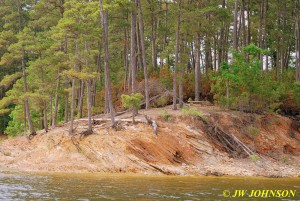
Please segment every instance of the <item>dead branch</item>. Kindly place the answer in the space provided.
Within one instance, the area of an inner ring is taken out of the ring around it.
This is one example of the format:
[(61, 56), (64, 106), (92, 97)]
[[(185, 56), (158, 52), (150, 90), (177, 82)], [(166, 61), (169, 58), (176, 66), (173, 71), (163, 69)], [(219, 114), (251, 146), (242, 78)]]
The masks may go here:
[(146, 115), (145, 116), (146, 122), (152, 127), (155, 134), (157, 135), (158, 131), (158, 126), (156, 122)]
[(238, 156), (245, 155), (250, 156), (255, 154), (249, 147), (242, 142), (236, 137), (232, 134), (226, 132), (220, 127), (216, 124), (205, 122), (202, 120), (206, 126), (206, 128), (207, 132), (212, 139), (215, 140), (221, 144), (226, 151), (230, 154), (234, 156)]
[(90, 129), (86, 130), (85, 130), (79, 133), (80, 134), (80, 138), (83, 137), (93, 134), (93, 130), (88, 130)]

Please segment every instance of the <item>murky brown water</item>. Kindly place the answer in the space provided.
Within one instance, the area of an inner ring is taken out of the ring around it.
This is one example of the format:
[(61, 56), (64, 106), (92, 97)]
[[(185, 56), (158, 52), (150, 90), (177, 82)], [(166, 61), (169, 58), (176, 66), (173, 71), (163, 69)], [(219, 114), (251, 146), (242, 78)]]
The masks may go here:
[[(0, 172), (0, 200), (79, 200), (83, 201), (96, 200), (137, 200), (141, 201), (158, 200), (236, 200), (300, 200), (300, 179), (273, 179), (259, 178), (237, 177), (186, 177), (146, 176), (112, 175), (86, 174), (39, 174), (17, 173)], [(286, 189), (296, 191), (295, 197), (277, 198), (248, 198), (252, 189), (267, 190), (273, 190)], [(236, 198), (230, 197), (224, 197), (223, 191), (228, 189), (232, 196), (237, 189), (242, 189), (247, 190), (248, 194), (243, 197)]]

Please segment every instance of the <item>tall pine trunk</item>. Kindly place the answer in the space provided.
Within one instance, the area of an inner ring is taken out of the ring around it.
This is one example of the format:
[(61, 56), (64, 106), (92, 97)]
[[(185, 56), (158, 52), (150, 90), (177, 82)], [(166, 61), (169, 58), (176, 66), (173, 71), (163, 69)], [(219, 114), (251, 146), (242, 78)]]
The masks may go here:
[[(65, 104), (64, 119), (64, 123), (67, 123), (69, 120), (69, 92), (67, 91), (65, 93)], [(66, 35), (65, 38), (65, 46), (64, 48), (65, 54), (68, 54), (68, 39)], [(69, 87), (69, 79), (70, 78), (66, 77), (65, 84), (65, 90), (69, 90), (68, 89)]]
[(91, 81), (89, 78), (86, 83), (87, 87), (87, 101), (88, 117), (88, 133), (92, 133), (93, 132), (92, 129), (92, 103), (91, 88)]
[(151, 16), (151, 20), (152, 24), (151, 29), (151, 38), (152, 54), (152, 65), (156, 70), (157, 66), (157, 52), (156, 37), (157, 37), (156, 35), (157, 25), (156, 25), (157, 23), (155, 15), (153, 11), (152, 10)]
[(196, 57), (195, 68), (195, 101), (199, 101), (200, 99), (200, 37), (198, 32), (195, 40), (195, 53)]
[[(71, 102), (71, 112), (70, 117), (69, 134), (72, 135), (73, 133), (74, 116), (75, 108), (75, 95), (76, 91), (75, 84), (75, 79), (76, 78), (72, 77), (72, 92), (71, 97), (72, 95)], [(76, 38), (75, 51), (75, 57), (77, 57), (78, 51), (78, 41)], [(77, 63), (76, 64), (76, 60), (75, 58), (73, 66), (73, 70), (76, 71), (76, 67)]]
[[(60, 85), (60, 80), (59, 71), (58, 69), (58, 74), (56, 86), (55, 95), (54, 107), (54, 111), (52, 119), (52, 127), (53, 129), (56, 125), (58, 110), (58, 93)], [(52, 104), (51, 107), (52, 109)]]
[(124, 71), (124, 79), (123, 86), (124, 84), (123, 93), (127, 92), (126, 91), (126, 85), (128, 78), (129, 67), (128, 64), (128, 38), (127, 27), (125, 27), (124, 30), (124, 68), (125, 66)]
[[(130, 54), (131, 56), (130, 60), (131, 68), (131, 94), (136, 93), (136, 72), (137, 68), (136, 63), (137, 65), (136, 52), (136, 46), (137, 48), (136, 41), (136, 13), (134, 9), (133, 9), (131, 13), (131, 50)], [(134, 0), (131, 1), (134, 3), (135, 3)]]
[(44, 100), (43, 103), (43, 115), (44, 129), (47, 133), (48, 131), (48, 127), (47, 112), (47, 107), (46, 100)]
[(107, 97), (109, 105), (110, 113), (111, 117), (112, 125), (115, 125), (115, 113), (113, 105), (111, 90), (110, 76), (109, 63), (109, 58), (108, 39), (108, 12), (103, 10), (103, 5), (102, 0), (99, 0), (100, 8), (101, 21), (102, 29), (103, 40), (104, 54), (104, 62), (105, 80), (105, 84), (107, 93)]
[(84, 90), (84, 81), (82, 80), (80, 80), (80, 86), (78, 102), (78, 110), (79, 118), (82, 118), (83, 114), (82, 115), (83, 111), (83, 106)]
[[(177, 71), (178, 69), (179, 71), (179, 75), (178, 92), (179, 104), (179, 108), (182, 108), (183, 106), (183, 89), (184, 73), (184, 69), (182, 65), (181, 67), (177, 66)], [(181, 53), (186, 54), (185, 49), (185, 45), (182, 40), (182, 48), (178, 48), (180, 49), (179, 56), (180, 54)], [(178, 60), (178, 63), (180, 63), (180, 57)], [(178, 68), (179, 67), (179, 69)]]
[[(173, 110), (177, 110), (177, 72), (178, 66), (179, 54), (179, 50), (180, 32), (180, 19), (181, 21), (180, 10), (177, 15), (177, 21), (176, 34), (176, 38), (175, 55), (174, 71), (173, 74)], [(181, 0), (179, 0), (179, 10), (180, 8)]]
[(145, 89), (145, 93), (146, 109), (147, 111), (150, 107), (149, 94), (148, 77), (146, 57), (145, 43), (144, 32), (144, 26), (142, 12), (141, 1), (139, 0), (137, 0), (138, 9), (139, 23), (140, 38), (141, 44), (141, 49), (142, 59), (144, 70), (144, 75)]
[[(64, 119), (64, 123), (67, 123), (69, 120), (69, 93), (67, 90), (65, 93), (65, 104)], [(66, 91), (69, 87), (69, 80), (70, 79), (66, 78), (65, 83), (65, 89)]]
[[(268, 14), (267, 16), (268, 12), (268, 0), (265, 0), (264, 20), (264, 40), (263, 38), (264, 42), (264, 49), (265, 49), (269, 48), (267, 46), (267, 18)], [(265, 65), (266, 69), (266, 72), (268, 72), (268, 64), (269, 66), (268, 62), (269, 63), (268, 59), (269, 61), (269, 57), (270, 56), (266, 55)]]
[(300, 19), (299, 12), (297, 17), (296, 15), (295, 28), (295, 36), (296, 52), (296, 81), (299, 82), (300, 82)]
[(235, 0), (235, 4), (234, 17), (233, 32), (233, 47), (236, 51), (238, 48), (238, 0)]
[(26, 96), (27, 90), (27, 79), (25, 67), (25, 51), (23, 46), (22, 49), (22, 59), (21, 57), (22, 66), (23, 84), (23, 91), (25, 95), (24, 100), (25, 111), (27, 119), (30, 132), (30, 135), (35, 135), (36, 133), (36, 132), (33, 125), (30, 112), (29, 103), (27, 95)]
[(242, 39), (242, 43), (243, 47), (245, 47), (247, 43), (247, 36), (246, 27), (245, 12), (245, 0), (242, 0), (241, 11), (241, 17), (242, 31), (242, 35), (243, 35)]
[[(262, 2), (258, 3), (259, 17), (259, 28), (258, 32), (259, 30), (258, 37), (258, 47), (261, 48), (262, 48), (263, 44), (263, 31), (262, 33), (263, 24), (264, 8), (264, 1), (260, 1)], [(259, 53), (258, 57), (260, 58), (261, 64), (260, 64), (261, 69), (261, 73), (263, 76), (263, 55)]]

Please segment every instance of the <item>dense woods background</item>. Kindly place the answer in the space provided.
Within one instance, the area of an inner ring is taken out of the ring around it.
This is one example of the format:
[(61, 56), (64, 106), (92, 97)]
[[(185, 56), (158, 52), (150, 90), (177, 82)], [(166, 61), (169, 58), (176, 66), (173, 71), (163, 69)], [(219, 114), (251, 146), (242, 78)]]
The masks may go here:
[(0, 128), (0, 132), (14, 136), (28, 130), (32, 134), (38, 129), (46, 129), (62, 122), (71, 122), (69, 132), (73, 133), (73, 119), (88, 116), (90, 128), (92, 115), (103, 112), (110, 113), (113, 123), (115, 111), (122, 109), (121, 95), (140, 93), (144, 95), (143, 106), (147, 109), (173, 103), (173, 108), (182, 107), (185, 100), (208, 100), (227, 108), (258, 113), (275, 111), (295, 115), (300, 112), (300, 0), (275, 1), (263, 0), (108, 0), (0, 0)]

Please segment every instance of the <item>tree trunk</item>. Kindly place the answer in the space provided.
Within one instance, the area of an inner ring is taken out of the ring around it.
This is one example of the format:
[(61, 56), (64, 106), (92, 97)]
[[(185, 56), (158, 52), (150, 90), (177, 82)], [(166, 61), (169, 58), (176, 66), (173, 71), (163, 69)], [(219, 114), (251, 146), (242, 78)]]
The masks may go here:
[(146, 110), (150, 109), (149, 93), (148, 78), (147, 66), (146, 57), (145, 43), (144, 32), (144, 26), (142, 12), (141, 1), (139, 0), (137, 0), (138, 9), (139, 23), (140, 38), (141, 44), (141, 50), (143, 65), (144, 69), (144, 73), (145, 91), (145, 96)]
[(205, 45), (205, 69), (206, 77), (210, 76), (208, 74), (211, 67), (210, 58), (210, 43), (208, 38), (208, 34), (206, 34)]
[[(264, 15), (264, 35), (263, 33), (264, 37), (264, 49), (268, 49), (267, 42), (267, 22), (268, 6), (268, 0), (265, 0), (265, 6), (264, 10), (265, 8)], [(268, 62), (269, 64), (268, 59), (269, 59), (268, 55), (266, 55), (266, 59), (265, 64), (266, 72), (268, 72)]]
[(152, 64), (153, 68), (157, 69), (157, 55), (156, 38), (156, 33), (157, 27), (156, 25), (157, 23), (154, 11), (152, 9), (151, 16), (151, 38), (152, 54)]
[(295, 27), (295, 36), (296, 52), (296, 81), (299, 82), (300, 82), (300, 17), (298, 12), (298, 14), (295, 24), (296, 22)]
[(195, 44), (195, 50), (196, 54), (195, 52), (196, 57), (195, 70), (195, 101), (199, 101), (200, 99), (200, 37), (198, 32), (196, 37)]
[[(48, 133), (48, 127), (47, 112), (47, 101), (45, 100), (43, 100), (43, 112), (42, 110), (43, 114), (43, 125), (46, 133), (47, 131)], [(41, 68), (41, 79), (43, 84), (45, 83), (44, 74), (44, 70), (45, 69)], [(51, 106), (52, 108), (52, 105)]]
[[(280, 37), (278, 33), (277, 39), (276, 58), (275, 63), (276, 61), (276, 80), (279, 81), (280, 75), (280, 69), (281, 71), (280, 62), (280, 47), (279, 43), (280, 41)], [(276, 28), (278, 30), (280, 30), (280, 13), (279, 6), (278, 4), (277, 13)]]
[[(218, 49), (218, 68), (222, 67), (221, 66), (221, 64), (224, 60), (225, 48), (224, 48), (226, 43), (225, 42), (226, 35), (225, 32), (225, 19), (223, 19), (222, 22), (220, 32), (220, 38), (218, 46), (219, 46)], [(226, 1), (224, 0), (222, 0), (222, 8), (225, 9), (226, 3)]]
[(96, 86), (97, 88), (96, 82), (97, 84), (97, 80), (94, 76), (92, 83), (91, 91), (92, 101), (92, 106), (95, 106), (96, 98), (96, 93), (97, 89)]
[(27, 90), (27, 83), (25, 65), (25, 51), (23, 46), (22, 49), (22, 59), (21, 57), (22, 67), (23, 83), (24, 98), (24, 103), (26, 115), (30, 132), (30, 135), (35, 135), (36, 133), (36, 132), (33, 125), (30, 112), (29, 103), (27, 95), (26, 96)]
[(134, 109), (132, 109), (132, 120), (133, 124), (135, 124), (135, 120), (136, 110)]
[[(259, 30), (258, 30), (259, 32), (258, 37), (259, 35), (258, 42), (258, 47), (261, 48), (262, 48), (263, 40), (263, 32), (262, 34), (263, 21), (264, 11), (263, 13), (264, 8), (263, 10), (264, 7), (263, 2), (265, 1), (261, 1), (258, 5), (259, 15)], [(263, 76), (263, 55), (259, 53), (258, 57), (260, 58), (261, 63), (260, 65), (261, 69), (261, 73)]]
[(216, 54), (217, 50), (216, 52), (217, 48), (217, 40), (216, 36), (212, 37), (214, 38), (214, 42), (213, 55), (213, 70), (216, 71), (217, 71), (217, 52)]
[[(75, 95), (76, 91), (75, 84), (75, 79), (76, 78), (72, 77), (72, 92), (71, 97), (72, 95), (71, 102), (71, 112), (70, 119), (69, 134), (72, 135), (73, 133), (74, 116), (75, 108)], [(78, 41), (76, 38), (75, 51), (75, 57), (77, 57), (78, 51)], [(76, 60), (75, 58), (73, 66), (73, 70), (76, 71), (76, 67), (77, 65)]]
[[(56, 125), (57, 118), (58, 108), (58, 93), (60, 85), (60, 81), (59, 70), (58, 71), (58, 76), (56, 85), (55, 98), (54, 105), (55, 103), (54, 110), (54, 111), (52, 119), (52, 127), (53, 129)], [(52, 104), (51, 107), (52, 109)]]
[(53, 106), (52, 108), (53, 102), (53, 95), (51, 92), (50, 99), (50, 104), (49, 102), (50, 108), (50, 120), (49, 125), (51, 125), (52, 127), (53, 113)]
[(195, 55), (194, 44), (196, 43), (191, 42), (190, 45), (191, 50), (189, 51), (190, 61), (191, 59), (191, 64), (190, 68), (187, 69), (187, 73), (191, 73), (193, 69), (194, 70), (195, 68), (195, 64), (196, 66), (195, 61), (196, 63), (195, 59)]
[(233, 37), (233, 47), (236, 51), (238, 48), (238, 34), (237, 36), (238, 30), (238, 26), (237, 28), (238, 24), (238, 0), (235, 0), (235, 4), (234, 17)]
[[(64, 119), (64, 123), (67, 123), (69, 119), (69, 92), (65, 92), (65, 106)], [(65, 86), (66, 91), (69, 87), (69, 80), (70, 79), (66, 78), (65, 85)]]
[(135, 30), (136, 35), (136, 39), (137, 55), (137, 72), (141, 71), (141, 70), (143, 67), (142, 57), (141, 50), (140, 34), (139, 29), (139, 23), (137, 19), (136, 20), (136, 32)]
[(285, 34), (287, 30), (286, 29), (286, 18), (287, 10), (286, 1), (282, 1), (283, 5), (284, 3), (283, 9), (282, 16), (283, 14), (282, 19), (282, 24), (283, 22), (282, 28), (281, 41), (284, 41), (287, 42), (283, 45), (281, 47), (281, 64), (282, 80), (284, 75), (284, 74), (286, 66), (285, 67), (286, 62), (286, 58), (287, 50), (288, 49), (285, 44), (289, 45), (287, 44), (289, 44), (286, 37), (285, 38), (284, 32)]
[(44, 106), (43, 111), (43, 116), (44, 128), (47, 133), (48, 131), (48, 127), (47, 112), (47, 105), (45, 99), (43, 102), (43, 108)]
[(182, 69), (184, 68), (180, 69), (179, 74), (180, 75), (179, 82), (179, 108), (182, 108), (183, 106), (183, 89), (184, 73), (184, 69)]
[(125, 27), (124, 30), (124, 67), (125, 65), (124, 74), (124, 81), (123, 86), (124, 84), (123, 93), (127, 92), (126, 91), (126, 85), (128, 77), (127, 74), (128, 76), (128, 67), (129, 69), (128, 62), (128, 40), (127, 27)]
[(102, 29), (103, 40), (104, 54), (104, 58), (105, 76), (105, 81), (108, 98), (109, 105), (110, 109), (111, 120), (113, 125), (115, 125), (115, 113), (113, 105), (112, 97), (111, 92), (110, 74), (109, 63), (109, 58), (108, 39), (108, 15), (107, 11), (104, 11), (103, 8), (102, 0), (99, 0), (100, 8), (101, 21)]
[(248, 31), (247, 36), (247, 44), (248, 46), (251, 42), (251, 22), (252, 24), (251, 19), (250, 15), (251, 17), (251, 12), (250, 8), (251, 0), (248, 0), (248, 5), (247, 14), (248, 28), (247, 33)]
[[(136, 56), (136, 13), (134, 9), (133, 9), (131, 13), (131, 54), (130, 52), (131, 56), (130, 62), (131, 64), (131, 92), (132, 94), (136, 93), (136, 72), (137, 68), (136, 63), (137, 63)], [(134, 3), (135, 3), (134, 0), (131, 1)]]
[(27, 113), (25, 107), (26, 109), (25, 104), (25, 100), (23, 105), (24, 109), (23, 115), (24, 119), (24, 125), (23, 129), (24, 127), (24, 131), (23, 135), (26, 136), (27, 130), (27, 122), (26, 124), (27, 120)]
[[(166, 48), (168, 44), (168, 32), (169, 34), (168, 27), (168, 8), (169, 10), (168, 5), (168, 1), (165, 1), (165, 5), (166, 5), (164, 16), (165, 14), (165, 26), (164, 37), (164, 41), (162, 50), (165, 51)], [(164, 64), (163, 59), (165, 58), (161, 58), (161, 69), (163, 66), (163, 62)], [(167, 66), (169, 66), (169, 59), (167, 59)], [(173, 99), (173, 103), (174, 105), (174, 101)]]
[(91, 81), (89, 78), (86, 83), (87, 87), (87, 101), (88, 117), (88, 132), (91, 133), (92, 131), (92, 103), (91, 88)]
[(78, 110), (79, 118), (82, 118), (83, 114), (82, 116), (83, 109), (83, 105), (84, 91), (84, 81), (82, 80), (80, 80), (80, 91), (79, 95)]
[(73, 130), (74, 118), (75, 100), (75, 91), (76, 93), (75, 86), (75, 78), (72, 78), (72, 93), (71, 97), (72, 95), (71, 102), (71, 112), (70, 119), (69, 134), (71, 135), (73, 134)]
[[(65, 110), (64, 119), (64, 123), (67, 123), (69, 119), (69, 92), (66, 92), (65, 95)], [(68, 53), (68, 39), (65, 35), (65, 45), (64, 49), (66, 54)], [(66, 77), (65, 84), (65, 89), (67, 90), (69, 87), (69, 81), (68, 77)]]
[[(176, 38), (175, 55), (174, 71), (173, 74), (173, 110), (177, 110), (177, 71), (178, 67), (179, 53), (179, 49), (180, 31), (180, 19), (181, 21), (180, 10), (177, 17)], [(181, 0), (179, 0), (179, 11), (180, 9)]]
[(247, 35), (246, 28), (245, 13), (245, 0), (242, 0), (241, 13), (242, 29), (242, 35), (243, 35), (242, 39), (242, 43), (243, 47), (245, 47), (247, 43)]

